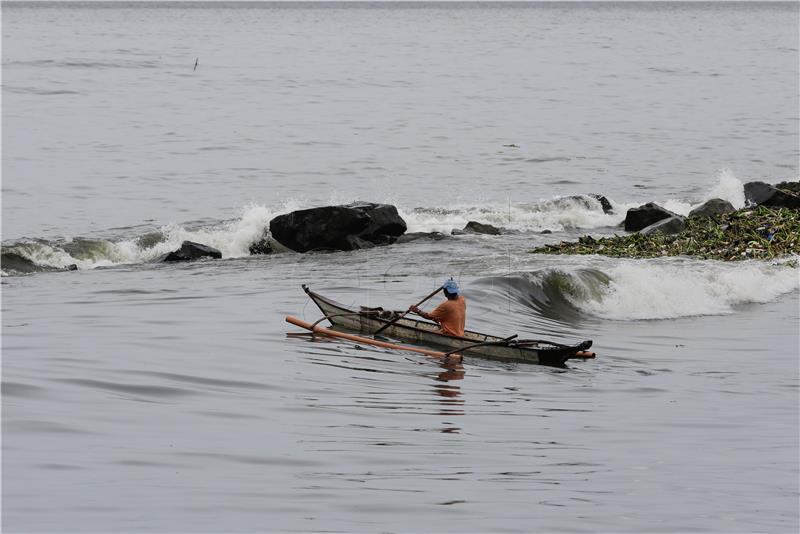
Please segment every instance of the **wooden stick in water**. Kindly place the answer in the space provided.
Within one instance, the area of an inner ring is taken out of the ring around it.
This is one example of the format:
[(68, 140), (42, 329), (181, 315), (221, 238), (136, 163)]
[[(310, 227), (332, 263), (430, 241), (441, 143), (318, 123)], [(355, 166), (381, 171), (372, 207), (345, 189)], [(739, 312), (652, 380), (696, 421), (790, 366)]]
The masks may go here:
[[(306, 329), (311, 330), (316, 333), (360, 343), (386, 348), (409, 351), (419, 353), (439, 359), (443, 359), (446, 357), (445, 353), (422, 348), (396, 344), (336, 331), (317, 325), (312, 324), (292, 316), (286, 316), (285, 320), (287, 322)], [(454, 361), (460, 361), (454, 358), (450, 359)]]

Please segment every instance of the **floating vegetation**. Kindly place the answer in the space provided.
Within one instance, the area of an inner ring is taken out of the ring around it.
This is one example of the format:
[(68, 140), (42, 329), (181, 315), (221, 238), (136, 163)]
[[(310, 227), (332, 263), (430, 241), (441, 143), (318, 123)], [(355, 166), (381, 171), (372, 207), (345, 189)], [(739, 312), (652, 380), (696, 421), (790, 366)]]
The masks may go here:
[(800, 181), (796, 181), (792, 182), (786, 181), (788, 182), (782, 182), (774, 186), (775, 188), (791, 194), (800, 195)]
[(651, 258), (665, 256), (692, 256), (704, 259), (712, 259), (728, 261), (755, 259), (767, 260), (792, 255), (800, 255), (800, 211), (791, 209), (760, 207), (742, 210), (711, 218), (699, 217), (687, 219), (686, 229), (677, 235), (667, 235), (660, 233), (645, 235), (639, 233), (595, 239), (590, 236), (581, 237), (577, 242), (564, 242), (542, 246), (531, 251), (535, 253), (562, 254), (597, 254), (615, 257), (638, 258)]

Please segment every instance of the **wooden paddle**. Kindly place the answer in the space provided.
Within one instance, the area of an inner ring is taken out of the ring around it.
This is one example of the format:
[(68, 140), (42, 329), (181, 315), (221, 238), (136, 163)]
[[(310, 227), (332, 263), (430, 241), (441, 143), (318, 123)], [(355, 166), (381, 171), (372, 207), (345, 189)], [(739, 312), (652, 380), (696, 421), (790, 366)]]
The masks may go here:
[(375, 332), (374, 331), (373, 336), (377, 335), (384, 330), (395, 323), (400, 319), (404, 317), (410, 312), (411, 308), (420, 306), (435, 295), (442, 290), (444, 286), (441, 286), (438, 288), (418, 303), (413, 306), (409, 307), (409, 309), (388, 322), (380, 328)]

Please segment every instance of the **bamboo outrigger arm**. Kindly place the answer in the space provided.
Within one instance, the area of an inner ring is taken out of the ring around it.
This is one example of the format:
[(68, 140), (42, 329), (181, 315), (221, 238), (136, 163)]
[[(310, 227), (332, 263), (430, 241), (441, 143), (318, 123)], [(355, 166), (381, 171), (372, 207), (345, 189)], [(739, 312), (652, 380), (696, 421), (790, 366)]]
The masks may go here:
[[(437, 351), (416, 347), (380, 341), (364, 337), (328, 329), (319, 325), (315, 326), (307, 322), (292, 316), (286, 316), (285, 320), (290, 323), (303, 328), (310, 330), (315, 333), (323, 334), (332, 337), (340, 338), (358, 343), (362, 343), (390, 349), (410, 351), (433, 357), (439, 359), (447, 359), (448, 357), (444, 352)], [(449, 360), (453, 361), (460, 361), (460, 356)]]

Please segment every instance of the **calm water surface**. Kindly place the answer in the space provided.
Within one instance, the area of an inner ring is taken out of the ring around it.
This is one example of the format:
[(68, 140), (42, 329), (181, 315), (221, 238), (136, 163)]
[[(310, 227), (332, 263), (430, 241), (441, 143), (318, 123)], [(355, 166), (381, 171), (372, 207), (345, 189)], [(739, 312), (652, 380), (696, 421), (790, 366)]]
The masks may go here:
[[(2, 530), (9, 532), (458, 532), (795, 532), (800, 528), (799, 439), (800, 270), (784, 263), (721, 264), (679, 258), (639, 261), (530, 255), (525, 250), (541, 243), (616, 232), (626, 208), (652, 199), (682, 213), (712, 195), (743, 203), (741, 183), (755, 178), (773, 182), (798, 178), (798, 4), (251, 4), (3, 4)], [(320, 315), (300, 289), (302, 282), (343, 303), (405, 308), (451, 275), (458, 277), (469, 301), (469, 326), (477, 331), (568, 340), (593, 339), (599, 358), (560, 369), (471, 359), (450, 369), (422, 356), (307, 337), (283, 321), (287, 313), (315, 321)], [(515, 230), (503, 236), (463, 236), (347, 253), (249, 256), (247, 246), (262, 235), (272, 216), (296, 208), (355, 199), (394, 202), (413, 231), (447, 231), (473, 218)], [(169, 266), (148, 262), (185, 239), (209, 243), (223, 251), (223, 260)], [(15, 273), (6, 264), (9, 250), (42, 269), (77, 264), (76, 272)], [(554, 197), (594, 192), (609, 196), (616, 214)]]

